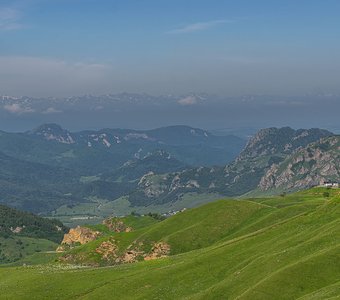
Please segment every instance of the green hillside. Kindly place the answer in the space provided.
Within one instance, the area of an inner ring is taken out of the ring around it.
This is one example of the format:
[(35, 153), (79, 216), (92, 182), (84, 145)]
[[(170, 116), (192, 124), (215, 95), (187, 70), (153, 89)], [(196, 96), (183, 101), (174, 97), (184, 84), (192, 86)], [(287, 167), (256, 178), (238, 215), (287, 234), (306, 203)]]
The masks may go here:
[(188, 166), (182, 162), (178, 160), (168, 153), (162, 150), (157, 151), (153, 152), (140, 159), (136, 159), (128, 161), (122, 166), (110, 172), (105, 173), (100, 178), (107, 181), (119, 182), (126, 181), (133, 181), (138, 180), (146, 174), (150, 172), (158, 174), (163, 174), (169, 172), (174, 172), (183, 170)]
[(4, 264), (19, 262), (21, 266), (28, 258), (28, 263), (32, 263), (31, 257), (37, 255), (39, 263), (40, 262), (40, 258), (45, 252), (55, 251), (57, 245), (56, 243), (46, 239), (32, 238), (25, 237), (21, 236), (17, 237), (16, 236), (2, 237), (0, 235), (0, 265)]
[(57, 220), (51, 220), (34, 215), (30, 213), (20, 211), (6, 206), (0, 205), (0, 264), (10, 263), (25, 259), (33, 254), (49, 251), (55, 251), (57, 245), (62, 239), (64, 234), (69, 229)]
[(0, 236), (5, 237), (11, 236), (13, 235), (18, 236), (22, 236), (34, 238), (41, 238), (49, 240), (57, 243), (61, 241), (64, 233), (67, 231), (67, 227), (64, 226), (60, 221), (56, 220), (52, 220), (37, 216), (31, 213), (25, 212), (20, 211), (0, 204)]
[[(5, 299), (100, 299), (104, 298), (129, 299), (329, 299), (338, 299), (340, 291), (340, 191), (317, 188), (288, 196), (245, 200), (240, 201), (230, 200), (220, 201), (180, 213), (164, 221), (147, 223), (145, 218), (130, 217), (124, 221), (135, 227), (134, 232), (110, 233), (99, 240), (113, 238), (120, 241), (122, 248), (135, 241), (161, 241), (170, 245), (170, 256), (166, 258), (129, 264), (123, 264), (107, 268), (97, 268), (55, 263), (26, 267), (0, 268), (0, 288)], [(87, 256), (98, 240), (70, 251)]]

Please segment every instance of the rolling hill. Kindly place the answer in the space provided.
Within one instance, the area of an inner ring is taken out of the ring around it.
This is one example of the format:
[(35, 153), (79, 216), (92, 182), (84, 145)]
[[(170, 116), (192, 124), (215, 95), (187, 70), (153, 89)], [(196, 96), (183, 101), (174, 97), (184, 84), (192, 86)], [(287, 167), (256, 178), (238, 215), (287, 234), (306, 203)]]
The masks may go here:
[(7, 263), (23, 259), (27, 256), (44, 251), (54, 251), (56, 246), (61, 241), (64, 234), (68, 229), (59, 220), (51, 220), (34, 215), (30, 213), (20, 211), (6, 206), (0, 205), (0, 264)]
[(0, 152), (0, 203), (26, 210), (34, 212), (47, 212), (61, 205), (76, 203), (83, 201), (81, 197), (75, 196), (69, 193), (73, 190), (77, 180), (71, 170), (62, 168), (55, 167), (39, 163), (17, 159)]
[(170, 154), (163, 150), (158, 150), (138, 159), (129, 160), (120, 167), (110, 172), (105, 173), (99, 178), (106, 181), (120, 182), (125, 181), (134, 181), (138, 180), (146, 174), (150, 173), (163, 174), (168, 172), (172, 172), (181, 171), (189, 167), (188, 166), (175, 158)]
[[(89, 228), (102, 232), (102, 236), (91, 242), (74, 248), (63, 254), (73, 264), (56, 263), (52, 257), (50, 264), (25, 267), (10, 267), (0, 268), (0, 285), (2, 292), (9, 299), (64, 299), (71, 298), (94, 299), (112, 297), (123, 299), (325, 299), (338, 297), (340, 285), (340, 230), (339, 189), (314, 188), (310, 190), (282, 197), (260, 198), (244, 200), (223, 200), (180, 213), (163, 221), (149, 221), (145, 217), (131, 216), (120, 221), (135, 229), (128, 232), (111, 232), (102, 225)], [(114, 262), (115, 267), (97, 268), (92, 266), (109, 264), (103, 251), (98, 251), (98, 247), (109, 241), (116, 246), (117, 256), (137, 250), (129, 245), (139, 245), (146, 254), (154, 254), (155, 244), (164, 243), (169, 247), (163, 251), (162, 258), (143, 256), (134, 263)], [(79, 263), (93, 267), (79, 266)]]

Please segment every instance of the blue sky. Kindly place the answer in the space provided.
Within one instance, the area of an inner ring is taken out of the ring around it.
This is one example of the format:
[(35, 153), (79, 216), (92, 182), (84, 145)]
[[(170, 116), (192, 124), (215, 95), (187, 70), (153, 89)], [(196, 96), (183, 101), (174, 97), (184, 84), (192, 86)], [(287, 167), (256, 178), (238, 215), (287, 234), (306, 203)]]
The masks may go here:
[(90, 93), (97, 94), (127, 91), (134, 92), (145, 92), (153, 94), (202, 92), (215, 93), (228, 96), (247, 94), (265, 94), (294, 95), (317, 92), (340, 93), (340, 0), (220, 0), (156, 0), (95, 0), (0, 0), (0, 94), (43, 96), (63, 96)]

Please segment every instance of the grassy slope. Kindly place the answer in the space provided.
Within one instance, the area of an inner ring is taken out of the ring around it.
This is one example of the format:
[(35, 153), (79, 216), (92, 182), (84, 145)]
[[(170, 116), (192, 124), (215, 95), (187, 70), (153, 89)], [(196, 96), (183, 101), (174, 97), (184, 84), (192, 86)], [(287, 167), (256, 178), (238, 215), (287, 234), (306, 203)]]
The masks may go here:
[(0, 289), (7, 299), (53, 299), (63, 298), (96, 299), (111, 297), (119, 299), (295, 299), (324, 299), (340, 296), (340, 198), (339, 191), (331, 191), (330, 197), (323, 198), (323, 190), (314, 189), (309, 192), (301, 193), (283, 198), (259, 199), (255, 201), (221, 201), (188, 211), (167, 220), (136, 231), (134, 237), (166, 240), (171, 245), (175, 254), (193, 249), (197, 249), (164, 259), (109, 268), (90, 269), (84, 268), (70, 270), (53, 265), (24, 268), (0, 268)]
[[(170, 245), (172, 255), (203, 248), (212, 244), (227, 236), (233, 229), (241, 224), (258, 211), (262, 209), (267, 211), (267, 207), (261, 204), (243, 201), (226, 201), (222, 200), (206, 205), (202, 208), (197, 208), (180, 213), (162, 222), (157, 222), (149, 217), (129, 217), (123, 219), (125, 224), (135, 229), (132, 233), (113, 233), (106, 230), (104, 225), (89, 226), (89, 227), (103, 232), (105, 236), (93, 242), (81, 246), (69, 251), (66, 255), (71, 254), (76, 256), (73, 260), (74, 263), (83, 264), (95, 264), (104, 265), (109, 262), (101, 260), (101, 256), (94, 250), (104, 241), (109, 240), (113, 237), (119, 248), (119, 253), (124, 253), (129, 245), (135, 241), (139, 242), (143, 242), (143, 250), (149, 252), (155, 242), (164, 241)], [(151, 226), (147, 226), (153, 223), (158, 223)]]
[[(58, 220), (51, 220), (34, 215), (30, 213), (17, 210), (6, 206), (0, 205), (0, 265), (16, 262), (17, 263), (24, 261), (29, 256), (36, 253), (50, 251), (54, 251), (63, 238), (64, 233), (69, 230)], [(20, 229), (20, 231), (13, 232), (13, 229)]]
[(30, 238), (28, 237), (13, 236), (6, 238), (0, 237), (0, 264), (4, 263), (8, 263), (16, 261), (22, 261), (26, 257), (36, 253), (50, 251), (54, 251), (58, 245), (51, 241), (44, 239)]

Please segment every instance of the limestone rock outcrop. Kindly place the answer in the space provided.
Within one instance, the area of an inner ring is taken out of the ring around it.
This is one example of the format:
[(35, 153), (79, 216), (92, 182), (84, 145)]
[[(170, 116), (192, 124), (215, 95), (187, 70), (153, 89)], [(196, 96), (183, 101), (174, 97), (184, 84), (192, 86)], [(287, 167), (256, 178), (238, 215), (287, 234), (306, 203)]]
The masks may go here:
[(100, 232), (91, 230), (91, 229), (84, 227), (76, 226), (78, 227), (70, 229), (69, 233), (65, 234), (60, 246), (58, 247), (56, 251), (58, 252), (62, 252), (66, 250), (71, 248), (77, 244), (85, 244), (89, 242), (97, 239), (101, 234)]
[(130, 232), (133, 230), (132, 227), (126, 226), (123, 221), (118, 218), (111, 218), (103, 221), (103, 223), (110, 231), (115, 232)]

